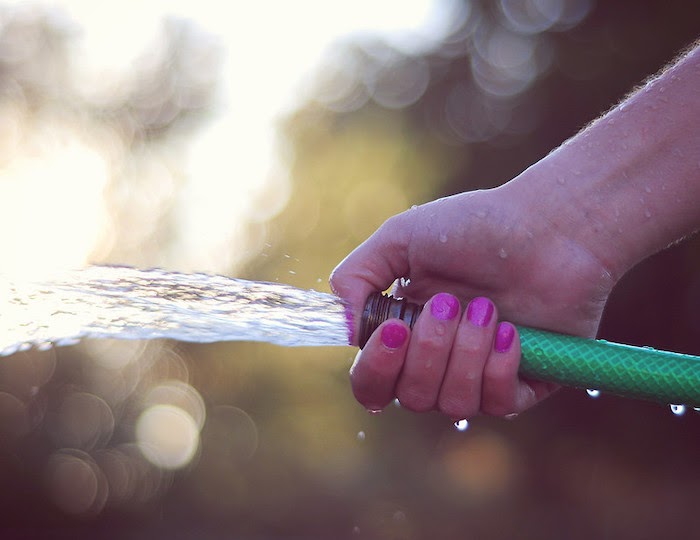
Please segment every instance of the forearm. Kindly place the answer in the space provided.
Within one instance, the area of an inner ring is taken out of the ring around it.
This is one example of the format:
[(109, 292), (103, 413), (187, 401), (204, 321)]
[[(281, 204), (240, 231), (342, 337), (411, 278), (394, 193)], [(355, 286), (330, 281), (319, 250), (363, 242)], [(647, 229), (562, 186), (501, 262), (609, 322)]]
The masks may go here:
[(700, 228), (700, 53), (700, 48), (695, 48), (677, 63), (517, 178), (507, 185), (539, 215), (550, 231), (566, 236), (588, 249), (616, 279), (642, 259)]

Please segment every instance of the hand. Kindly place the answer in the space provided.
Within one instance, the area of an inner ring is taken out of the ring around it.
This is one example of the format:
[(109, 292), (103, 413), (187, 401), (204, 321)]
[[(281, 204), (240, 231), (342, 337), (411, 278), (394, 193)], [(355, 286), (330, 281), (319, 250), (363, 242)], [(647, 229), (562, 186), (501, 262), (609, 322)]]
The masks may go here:
[[(559, 332), (590, 337), (595, 335), (606, 300), (614, 283), (613, 277), (593, 254), (559, 230), (530, 197), (507, 184), (498, 189), (472, 192), (434, 201), (391, 218), (338, 266), (331, 276), (332, 289), (350, 304), (356, 325), (368, 294), (386, 289), (398, 278), (405, 278), (394, 286), (393, 293), (414, 302), (427, 304), (411, 333), (402, 321), (387, 321), (381, 325), (358, 355), (351, 370), (351, 384), (357, 400), (369, 409), (381, 409), (397, 396), (403, 407), (416, 411), (438, 410), (455, 419), (468, 418), (478, 413), (501, 415), (521, 412), (551, 393), (555, 385), (522, 379), (517, 374), (520, 352), (518, 335), (511, 323), (498, 323), (499, 318)], [(468, 305), (462, 316), (461, 301)]]

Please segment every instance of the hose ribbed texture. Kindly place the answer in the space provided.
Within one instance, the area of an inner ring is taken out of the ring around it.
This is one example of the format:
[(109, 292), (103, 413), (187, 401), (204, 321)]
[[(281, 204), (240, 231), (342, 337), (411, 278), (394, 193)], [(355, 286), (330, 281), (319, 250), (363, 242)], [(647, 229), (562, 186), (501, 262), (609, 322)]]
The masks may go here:
[(557, 334), (518, 326), (522, 348), (520, 374), (530, 378), (556, 382), (566, 386), (594, 389), (622, 396), (657, 401), (669, 404), (681, 404), (696, 407), (700, 406), (700, 357), (608, 342), (603, 340), (593, 340)]

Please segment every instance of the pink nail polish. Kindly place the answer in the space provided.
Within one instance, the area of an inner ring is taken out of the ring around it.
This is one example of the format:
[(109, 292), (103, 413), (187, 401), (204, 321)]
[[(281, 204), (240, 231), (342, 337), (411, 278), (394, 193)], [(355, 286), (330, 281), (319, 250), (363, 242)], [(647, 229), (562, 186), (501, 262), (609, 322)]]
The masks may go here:
[(513, 343), (515, 335), (515, 330), (512, 324), (505, 322), (501, 322), (498, 326), (496, 334), (494, 347), (497, 353), (504, 353), (509, 351)]
[(381, 340), (384, 345), (385, 346), (392, 349), (396, 349), (402, 346), (406, 340), (408, 335), (407, 329), (402, 325), (398, 323), (389, 323), (382, 328), (381, 335)]
[(438, 320), (451, 320), (455, 318), (459, 312), (460, 308), (459, 301), (453, 295), (446, 293), (440, 293), (432, 298), (430, 306), (431, 315)]
[(467, 309), (467, 319), (476, 326), (483, 327), (488, 326), (492, 318), (494, 311), (494, 305), (490, 300), (484, 297), (477, 297), (470, 302)]

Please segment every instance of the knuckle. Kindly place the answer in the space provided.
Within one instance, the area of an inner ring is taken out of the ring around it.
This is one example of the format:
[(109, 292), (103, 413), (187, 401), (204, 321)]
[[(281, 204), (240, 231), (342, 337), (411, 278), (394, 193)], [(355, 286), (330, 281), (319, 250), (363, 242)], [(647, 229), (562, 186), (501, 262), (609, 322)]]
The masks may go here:
[(481, 408), (483, 413), (493, 416), (503, 416), (514, 412), (515, 405), (508, 402), (499, 396), (487, 396), (483, 399)]
[(452, 418), (469, 418), (473, 416), (478, 412), (475, 407), (471, 406), (465, 399), (453, 396), (440, 396), (438, 400), (438, 410), (442, 413)]
[(414, 412), (426, 412), (432, 410), (435, 405), (435, 398), (431, 395), (423, 388), (411, 385), (409, 386), (400, 387), (397, 393), (397, 395), (402, 407), (403, 407)]

